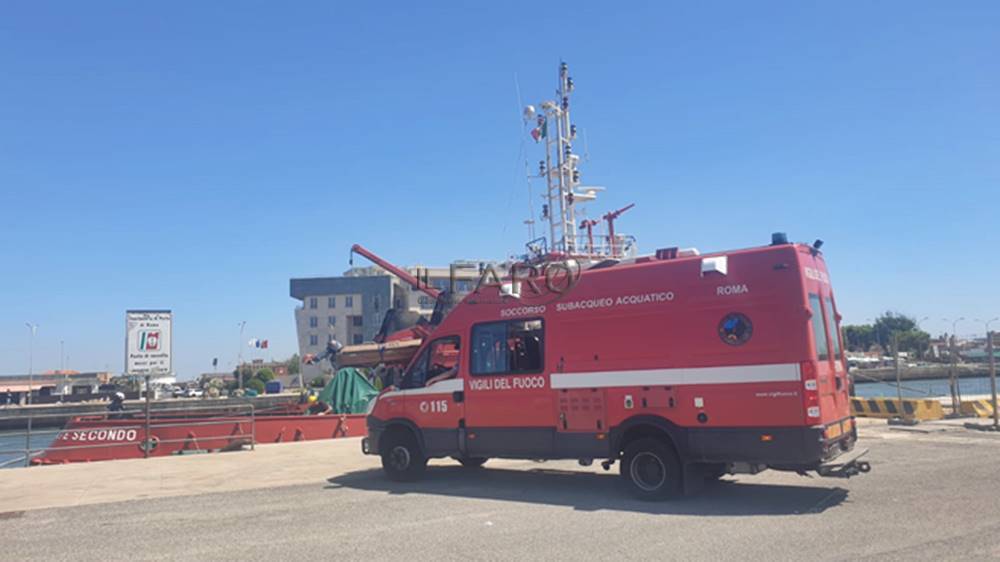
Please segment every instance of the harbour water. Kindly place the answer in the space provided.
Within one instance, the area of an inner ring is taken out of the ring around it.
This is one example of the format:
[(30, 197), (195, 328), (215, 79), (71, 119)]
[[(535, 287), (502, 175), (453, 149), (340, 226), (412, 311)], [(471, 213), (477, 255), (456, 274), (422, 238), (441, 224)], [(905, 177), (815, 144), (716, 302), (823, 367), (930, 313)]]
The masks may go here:
[[(24, 467), (26, 439), (24, 431), (5, 431), (0, 433), (0, 468)], [(46, 429), (32, 432), (30, 447), (35, 453), (49, 445), (58, 433), (59, 429)]]
[[(950, 396), (949, 383), (947, 378), (902, 381), (902, 396), (910, 398), (928, 398)], [(880, 382), (857, 382), (855, 386), (855, 395), (861, 397), (871, 397), (884, 396), (893, 397), (897, 395), (896, 383)], [(989, 394), (991, 390), (989, 377), (959, 378), (959, 391), (964, 396)]]

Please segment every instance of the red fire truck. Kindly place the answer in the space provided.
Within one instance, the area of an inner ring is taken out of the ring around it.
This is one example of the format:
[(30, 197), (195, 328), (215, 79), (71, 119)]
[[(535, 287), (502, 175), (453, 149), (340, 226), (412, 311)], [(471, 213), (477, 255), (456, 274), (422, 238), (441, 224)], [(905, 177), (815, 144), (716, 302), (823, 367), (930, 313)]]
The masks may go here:
[(423, 472), (428, 458), (453, 457), (466, 466), (480, 466), (489, 458), (602, 460), (605, 470), (618, 461), (622, 476), (641, 499), (660, 499), (696, 489), (701, 482), (729, 473), (755, 473), (767, 468), (847, 477), (870, 469), (853, 450), (857, 435), (850, 412), (847, 375), (836, 302), (819, 245), (789, 244), (778, 234), (769, 246), (705, 255), (671, 249), (652, 256), (599, 262), (563, 277), (563, 291), (546, 290), (546, 275), (482, 286), (455, 306), (427, 337), (406, 370), (401, 384), (382, 393), (369, 408), (364, 453), (380, 455), (385, 472), (391, 479), (414, 479)]

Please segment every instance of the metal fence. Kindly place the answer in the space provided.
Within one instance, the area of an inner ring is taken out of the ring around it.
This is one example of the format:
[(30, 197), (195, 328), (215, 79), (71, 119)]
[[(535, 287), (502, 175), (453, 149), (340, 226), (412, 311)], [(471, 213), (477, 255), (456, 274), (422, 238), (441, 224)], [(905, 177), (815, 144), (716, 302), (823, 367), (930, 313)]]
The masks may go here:
[[(227, 441), (234, 445), (248, 445), (251, 451), (256, 447), (256, 412), (252, 403), (221, 406), (192, 406), (179, 410), (159, 410), (154, 417), (149, 408), (99, 414), (87, 413), (59, 413), (0, 416), (0, 422), (21, 421), (25, 423), (25, 430), (4, 432), (4, 440), (0, 442), (0, 457), (16, 454), (17, 458), (0, 460), (0, 469), (21, 463), (30, 467), (33, 460), (48, 451), (59, 452), (94, 449), (108, 449), (120, 447), (139, 447), (144, 458), (152, 457), (158, 447), (179, 443), (191, 443), (189, 438), (162, 439), (156, 436), (157, 430), (181, 427), (192, 428), (231, 425), (235, 422), (240, 431), (223, 435), (207, 435), (202, 438), (207, 442)], [(51, 446), (66, 431), (100, 431), (123, 431), (127, 437), (134, 431), (135, 437), (119, 441), (88, 444)], [(77, 422), (73, 427), (39, 429), (35, 428), (42, 420), (68, 418)], [(134, 424), (116, 425), (90, 429), (86, 427), (87, 422), (103, 423), (108, 421), (134, 421)], [(249, 431), (243, 431), (243, 419), (249, 424)], [(199, 419), (197, 421), (184, 421), (180, 416)], [(197, 447), (189, 450), (207, 451), (212, 449)], [(18, 441), (24, 446), (11, 446)]]

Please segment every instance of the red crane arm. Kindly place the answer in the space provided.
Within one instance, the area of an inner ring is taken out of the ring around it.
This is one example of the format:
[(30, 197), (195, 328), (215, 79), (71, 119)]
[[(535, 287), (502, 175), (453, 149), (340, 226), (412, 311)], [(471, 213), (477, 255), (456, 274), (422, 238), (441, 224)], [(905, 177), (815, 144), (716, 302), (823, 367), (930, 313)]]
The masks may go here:
[(375, 264), (396, 276), (414, 288), (423, 292), (432, 298), (437, 299), (440, 293), (440, 291), (423, 283), (416, 277), (404, 270), (385, 260), (362, 246), (358, 244), (354, 244), (351, 249), (352, 254), (357, 253), (363, 256)]

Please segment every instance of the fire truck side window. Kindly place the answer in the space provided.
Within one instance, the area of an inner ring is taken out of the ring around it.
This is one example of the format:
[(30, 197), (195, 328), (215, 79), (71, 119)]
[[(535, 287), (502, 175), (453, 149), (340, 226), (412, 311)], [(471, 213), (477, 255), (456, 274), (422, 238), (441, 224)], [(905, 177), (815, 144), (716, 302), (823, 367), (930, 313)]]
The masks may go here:
[(430, 348), (428, 347), (421, 353), (417, 359), (411, 366), (404, 376), (402, 383), (402, 388), (418, 388), (423, 386), (427, 376), (427, 361)]
[(819, 296), (815, 294), (810, 294), (809, 298), (812, 315), (812, 325), (815, 344), (818, 360), (827, 360), (829, 356), (828, 351), (828, 343), (826, 325), (824, 321), (823, 311), (821, 301)]
[(478, 375), (535, 373), (543, 370), (543, 353), (544, 333), (542, 320), (514, 320), (516, 321), (497, 322), (475, 325), (472, 330), (472, 343), (471, 374)]
[(841, 351), (840, 332), (836, 317), (832, 300), (828, 297), (824, 299), (826, 314), (831, 331), (831, 337), (833, 349), (832, 352), (835, 360), (842, 360)]
[(403, 386), (407, 388), (417, 388), (425, 386), (426, 381), (449, 370), (458, 364), (460, 343), (458, 337), (448, 337), (434, 341), (424, 350), (406, 373)]

